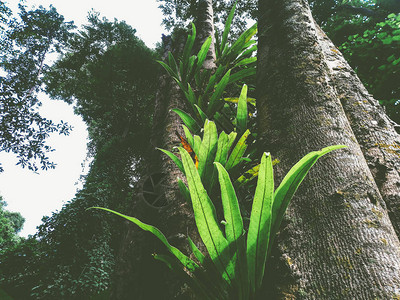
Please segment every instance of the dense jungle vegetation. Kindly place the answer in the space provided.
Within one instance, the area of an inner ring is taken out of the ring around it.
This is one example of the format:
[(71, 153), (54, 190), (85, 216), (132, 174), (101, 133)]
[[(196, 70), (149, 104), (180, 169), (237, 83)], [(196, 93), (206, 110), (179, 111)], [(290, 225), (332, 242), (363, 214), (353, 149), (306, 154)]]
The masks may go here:
[[(159, 77), (166, 72), (156, 60), (162, 60), (166, 44), (161, 42), (156, 49), (149, 49), (136, 35), (135, 29), (122, 20), (110, 21), (93, 12), (88, 14), (87, 24), (79, 28), (64, 20), (54, 7), (31, 8), (21, 3), (18, 11), (10, 11), (5, 2), (0, 1), (0, 139), (0, 151), (12, 152), (18, 157), (20, 166), (33, 170), (53, 168), (55, 164), (46, 157), (52, 146), (45, 142), (50, 133), (68, 134), (71, 129), (67, 121), (57, 124), (43, 117), (36, 111), (39, 104), (38, 91), (44, 91), (53, 99), (71, 104), (87, 125), (90, 139), (88, 156), (93, 158), (88, 174), (84, 177), (84, 187), (60, 211), (44, 217), (35, 235), (25, 238), (17, 236), (25, 221), (20, 214), (7, 212), (5, 199), (0, 198), (0, 299), (107, 299), (115, 279), (114, 275), (116, 260), (121, 244), (121, 234), (127, 225), (116, 218), (105, 218), (103, 212), (85, 210), (93, 206), (102, 206), (118, 211), (130, 211), (132, 199), (138, 188), (138, 182), (147, 170), (153, 148), (148, 139), (152, 135), (154, 106)], [(395, 123), (400, 123), (400, 2), (392, 0), (329, 0), (309, 1), (315, 20), (333, 41), (373, 96), (385, 107), (387, 113)], [(191, 33), (190, 21), (197, 19), (196, 1), (158, 0), (165, 17), (164, 24), (171, 33), (172, 42), (177, 42)], [(257, 19), (257, 2), (253, 1), (238, 1), (237, 14), (233, 22), (231, 38), (234, 39), (247, 28), (247, 21)], [(221, 30), (235, 1), (214, 1), (216, 27)], [(255, 75), (246, 78), (250, 96), (254, 89)], [(60, 53), (59, 59), (48, 65), (46, 57), (51, 53)], [(241, 91), (236, 87), (231, 87), (234, 92)]]

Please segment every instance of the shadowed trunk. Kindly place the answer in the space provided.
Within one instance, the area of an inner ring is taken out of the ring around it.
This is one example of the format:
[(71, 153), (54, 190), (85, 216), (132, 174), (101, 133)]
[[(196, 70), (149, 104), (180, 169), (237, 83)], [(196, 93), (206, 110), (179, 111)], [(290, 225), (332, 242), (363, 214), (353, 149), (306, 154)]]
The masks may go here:
[[(278, 183), (292, 165), (308, 152), (337, 144), (348, 145), (347, 149), (338, 150), (323, 158), (315, 165), (294, 197), (277, 241), (278, 248), (275, 254), (276, 266), (270, 266), (270, 273), (274, 272), (273, 267), (278, 267), (280, 272), (269, 277), (275, 280), (270, 284), (277, 298), (320, 299), (390, 299), (400, 295), (400, 244), (386, 210), (385, 202), (370, 170), (352, 128), (354, 120), (346, 116), (338, 91), (340, 83), (330, 70), (324, 47), (306, 0), (260, 0), (258, 71), (257, 86), (258, 125), (260, 141), (259, 147), (281, 160), (275, 169)], [(344, 90), (363, 90), (361, 82), (354, 80), (351, 86), (343, 87)]]
[[(166, 74), (159, 77), (159, 88), (156, 96), (153, 129), (152, 136), (148, 138), (153, 147), (152, 158), (152, 163), (149, 167), (147, 174), (143, 175), (137, 186), (136, 192), (133, 196), (132, 211), (128, 214), (138, 218), (145, 223), (153, 225), (160, 229), (170, 241), (174, 245), (183, 250), (187, 247), (183, 240), (177, 237), (186, 233), (188, 227), (193, 229), (193, 224), (188, 224), (192, 219), (176, 188), (176, 177), (181, 175), (175, 166), (158, 151), (156, 147), (167, 149), (171, 151), (178, 141), (175, 130), (179, 130), (179, 121), (177, 115), (171, 112), (171, 108), (182, 108), (184, 102), (177, 87)], [(132, 223), (127, 222), (127, 230), (122, 240), (115, 275), (115, 284), (111, 298), (120, 300), (131, 299), (169, 299), (180, 295), (182, 284), (161, 261), (157, 261), (152, 257), (153, 253), (166, 253), (165, 246), (151, 234), (142, 230)], [(165, 54), (172, 50), (172, 44), (170, 39), (166, 37), (164, 41)]]
[[(137, 192), (133, 197), (133, 210), (129, 213), (144, 222), (155, 226), (163, 232), (171, 244), (185, 252), (189, 253), (186, 237), (189, 232), (196, 242), (197, 230), (194, 225), (193, 216), (190, 208), (182, 198), (176, 183), (177, 176), (182, 178), (182, 174), (172, 161), (155, 148), (159, 147), (171, 151), (180, 143), (176, 132), (182, 132), (180, 118), (170, 110), (176, 108), (185, 109), (185, 102), (176, 84), (166, 74), (159, 77), (159, 89), (156, 96), (153, 131), (152, 136), (148, 138), (153, 147), (152, 162), (147, 175), (143, 176), (138, 186)], [(152, 253), (167, 254), (166, 247), (151, 234), (143, 231), (132, 223), (128, 223), (128, 228), (122, 241), (116, 269), (115, 280), (116, 284), (113, 291), (112, 299), (191, 299), (191, 292), (183, 284), (166, 266), (163, 262), (157, 261), (152, 257)], [(171, 40), (166, 36), (164, 46), (166, 55), (172, 49)], [(174, 48), (182, 49), (182, 41), (178, 41)]]
[[(138, 193), (134, 197), (133, 209), (131, 214), (144, 222), (155, 226), (161, 230), (171, 244), (187, 255), (191, 253), (187, 239), (189, 235), (199, 249), (205, 252), (204, 248), (195, 226), (192, 208), (183, 198), (178, 187), (177, 178), (184, 179), (183, 175), (170, 158), (163, 154), (158, 150), (154, 149), (152, 156), (152, 162), (147, 175), (142, 178)], [(143, 231), (133, 224), (128, 224), (129, 228), (123, 238), (116, 270), (114, 291), (111, 298), (120, 300), (131, 299), (195, 299), (192, 291), (168, 269), (164, 263), (156, 260), (152, 257), (153, 253), (170, 255), (163, 244), (152, 235)], [(152, 135), (149, 140), (154, 148), (160, 148), (175, 152), (174, 147), (181, 145), (177, 133), (184, 135), (178, 115), (170, 110), (177, 108), (188, 111), (184, 97), (177, 84), (168, 75), (164, 74), (159, 79), (159, 88), (155, 102), (154, 122)], [(172, 42), (170, 37), (164, 37), (164, 61), (170, 50), (176, 58), (182, 51), (187, 37), (180, 36), (177, 41)], [(210, 29), (213, 35), (213, 26), (209, 27), (205, 22), (202, 27), (197, 29), (199, 36), (210, 36)], [(203, 66), (212, 68), (215, 64), (215, 53), (210, 53)], [(206, 20), (213, 16), (208, 9), (202, 13), (207, 14)]]

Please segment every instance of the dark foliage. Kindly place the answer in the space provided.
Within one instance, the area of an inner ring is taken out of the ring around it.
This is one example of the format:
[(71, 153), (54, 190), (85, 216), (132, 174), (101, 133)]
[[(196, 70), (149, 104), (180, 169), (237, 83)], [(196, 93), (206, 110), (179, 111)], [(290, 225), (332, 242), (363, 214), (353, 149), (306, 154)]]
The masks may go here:
[(64, 18), (52, 6), (48, 10), (42, 7), (28, 11), (25, 6), (19, 4), (19, 18), (11, 17), (11, 12), (1, 0), (0, 5), (0, 17), (4, 28), (0, 36), (0, 96), (0, 151), (15, 153), (19, 159), (18, 164), (36, 172), (39, 166), (43, 169), (54, 168), (55, 164), (48, 159), (47, 154), (53, 149), (45, 142), (50, 133), (68, 134), (71, 128), (68, 124), (63, 122), (56, 124), (40, 115), (39, 110), (41, 103), (37, 96), (43, 82), (43, 77), (50, 67), (46, 64), (46, 57), (51, 53), (60, 52), (64, 46), (70, 35), (70, 31), (74, 26), (70, 23), (64, 22)]
[[(6, 75), (1, 75), (0, 130), (0, 149), (19, 155), (21, 165), (37, 171), (35, 159), (39, 159), (42, 168), (54, 167), (45, 154), (51, 150), (44, 142), (50, 132), (68, 133), (69, 127), (66, 123), (55, 124), (39, 115), (36, 108), (41, 104), (36, 95), (43, 88), (52, 97), (73, 104), (88, 126), (90, 138), (90, 155), (94, 158), (83, 189), (59, 212), (44, 218), (37, 234), (27, 239), (14, 239), (22, 221), (15, 216), (0, 214), (0, 229), (8, 243), (0, 253), (0, 287), (15, 299), (87, 299), (107, 291), (112, 284), (116, 252), (118, 248), (123, 225), (119, 219), (106, 217), (102, 212), (86, 211), (90, 206), (101, 206), (124, 212), (129, 207), (136, 182), (148, 161), (150, 131), (158, 71), (154, 59), (156, 55), (135, 36), (135, 31), (127, 23), (102, 19), (95, 13), (89, 14), (89, 24), (70, 37), (71, 24), (65, 23), (54, 8), (29, 11), (21, 7), (21, 20), (11, 19), (11, 13), (0, 0), (0, 26), (6, 29), (1, 37), (1, 66)], [(396, 119), (399, 75), (397, 18), (399, 1), (325, 1), (310, 1), (316, 20), (340, 48), (374, 96), (383, 100), (392, 118)], [(196, 18), (197, 1), (184, 0), (180, 1), (158, 0), (165, 15), (164, 25), (171, 29), (176, 26), (187, 26), (186, 22)], [(234, 27), (237, 32), (243, 29), (247, 18), (256, 19), (256, 1), (239, 1)], [(214, 1), (217, 22), (222, 25), (234, 1)], [(45, 65), (45, 55), (55, 51), (63, 52), (63, 56), (52, 66)], [(237, 95), (237, 87), (233, 87), (230, 94)]]
[(146, 146), (151, 124), (152, 106), (158, 69), (153, 52), (144, 45), (135, 35), (135, 30), (124, 22), (100, 20), (98, 14), (93, 13), (88, 16), (89, 23), (68, 42), (66, 53), (52, 68), (46, 77), (47, 91), (51, 97), (61, 99), (69, 103), (75, 102), (75, 110), (88, 125), (91, 139), (91, 153), (94, 154), (100, 148), (116, 136), (130, 139), (136, 146), (133, 150), (139, 160), (146, 151)]
[(43, 219), (37, 234), (33, 237), (22, 241), (2, 256), (2, 275), (0, 281), (0, 286), (15, 299), (90, 299), (94, 296), (107, 292), (112, 282), (115, 258), (124, 224), (113, 218), (107, 218), (102, 213), (86, 210), (92, 206), (103, 206), (125, 211), (130, 206), (132, 194), (139, 173), (147, 158), (156, 80), (159, 68), (154, 62), (155, 56), (135, 35), (135, 30), (123, 22), (100, 19), (97, 14), (89, 14), (89, 23), (70, 39), (64, 49), (65, 53), (45, 74), (46, 90), (51, 96), (75, 104), (76, 111), (88, 125), (90, 140), (90, 153), (93, 159), (89, 173), (86, 177), (83, 189), (59, 211)]
[(343, 53), (346, 59), (358, 75), (370, 93), (384, 105), (388, 114), (396, 123), (400, 122), (399, 108), (400, 90), (398, 83), (400, 79), (400, 58), (398, 54), (400, 47), (400, 33), (399, 29), (400, 23), (400, 1), (394, 0), (387, 1), (371, 0), (365, 1), (357, 0), (349, 1), (325, 0), (323, 1), (309, 1), (315, 18), (335, 44)]
[(7, 205), (6, 201), (3, 200), (2, 196), (0, 196), (0, 254), (3, 253), (8, 249), (18, 243), (20, 239), (17, 234), (22, 228), (25, 220), (20, 213), (16, 212), (11, 212), (5, 209)]

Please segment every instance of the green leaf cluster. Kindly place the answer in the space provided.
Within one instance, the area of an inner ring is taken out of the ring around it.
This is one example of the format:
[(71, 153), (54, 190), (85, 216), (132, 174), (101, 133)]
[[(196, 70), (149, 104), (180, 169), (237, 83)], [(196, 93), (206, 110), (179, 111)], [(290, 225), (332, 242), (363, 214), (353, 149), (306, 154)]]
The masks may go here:
[(20, 241), (20, 237), (16, 234), (22, 229), (25, 220), (20, 213), (16, 212), (11, 212), (6, 209), (7, 204), (0, 195), (0, 254), (6, 251), (11, 247), (15, 245)]
[(182, 118), (183, 113), (191, 116), (184, 118), (192, 125), (188, 126), (194, 133), (197, 133), (206, 118), (216, 121), (220, 127), (227, 131), (231, 131), (235, 127), (234, 118), (229, 103), (224, 101), (224, 97), (227, 92), (227, 87), (241, 82), (245, 79), (255, 75), (256, 71), (255, 66), (257, 58), (253, 55), (257, 49), (256, 42), (253, 38), (257, 32), (257, 24), (255, 24), (240, 35), (238, 39), (232, 43), (229, 42), (228, 37), (236, 6), (235, 4), (228, 17), (222, 37), (216, 34), (216, 41), (215, 45), (216, 53), (216, 70), (207, 70), (202, 67), (212, 40), (210, 36), (203, 44), (197, 54), (192, 55), (194, 43), (196, 36), (196, 28), (192, 23), (192, 32), (188, 37), (181, 58), (175, 59), (173, 55), (169, 53), (167, 62), (158, 61), (179, 86), (189, 104), (190, 112), (178, 112)]
[(400, 79), (400, 58), (398, 54), (399, 44), (399, 24), (400, 2), (389, 0), (323, 0), (319, 1), (309, 0), (313, 15), (317, 22), (333, 42), (342, 52), (346, 60), (357, 74), (370, 93), (384, 106), (389, 117), (397, 123), (400, 123), (400, 114), (399, 107), (400, 91), (398, 83)]
[(400, 79), (400, 55), (398, 49), (400, 49), (400, 14), (391, 13), (382, 20), (362, 33), (349, 36), (347, 42), (343, 43), (340, 47), (346, 57), (351, 65), (356, 68), (358, 74), (370, 92), (386, 106), (387, 112), (392, 119), (396, 122), (400, 121), (397, 105), (400, 97), (400, 89), (398, 83)]
[[(262, 284), (265, 270), (265, 264), (275, 236), (278, 231), (286, 209), (298, 187), (310, 169), (320, 157), (333, 150), (343, 148), (343, 146), (334, 146), (310, 153), (304, 157), (290, 170), (276, 190), (274, 190), (273, 169), (271, 155), (264, 153), (259, 167), (257, 185), (254, 195), (249, 227), (245, 229), (238, 199), (236, 195), (234, 186), (228, 172), (235, 164), (239, 162), (242, 155), (240, 140), (230, 153), (234, 132), (229, 135), (222, 132), (218, 138), (215, 124), (207, 119), (204, 126), (204, 134), (200, 145), (193, 144), (193, 148), (197, 150), (199, 160), (197, 169), (190, 154), (184, 149), (179, 146), (180, 160), (173, 154), (164, 150), (174, 160), (184, 173), (187, 181), (187, 187), (183, 183), (183, 189), (187, 190), (194, 213), (196, 225), (200, 236), (207, 250), (207, 254), (202, 253), (189, 237), (189, 242), (197, 261), (192, 260), (178, 249), (169, 244), (164, 235), (155, 227), (144, 223), (136, 218), (127, 216), (108, 209), (96, 207), (113, 213), (134, 223), (144, 230), (151, 232), (165, 245), (174, 258), (163, 255), (154, 257), (165, 262), (170, 268), (180, 274), (191, 287), (204, 299), (231, 299), (236, 295), (241, 299), (250, 299), (256, 295)], [(210, 197), (213, 182), (207, 179), (218, 177), (223, 210), (223, 221), (217, 218), (216, 206)], [(205, 274), (218, 280), (213, 281), (206, 278)], [(189, 137), (188, 140), (192, 142), (199, 139)]]

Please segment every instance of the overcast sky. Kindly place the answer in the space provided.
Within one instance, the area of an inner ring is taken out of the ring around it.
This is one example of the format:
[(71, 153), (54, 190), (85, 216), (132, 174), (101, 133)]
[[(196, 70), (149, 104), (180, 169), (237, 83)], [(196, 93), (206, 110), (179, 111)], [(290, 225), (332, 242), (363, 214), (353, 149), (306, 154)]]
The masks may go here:
[[(0, 152), (0, 161), (5, 171), (0, 174), (0, 194), (8, 204), (7, 210), (20, 212), (26, 220), (21, 236), (25, 236), (36, 233), (36, 228), (41, 222), (41, 218), (46, 215), (50, 215), (54, 211), (61, 209), (62, 205), (73, 198), (77, 189), (81, 187), (78, 183), (79, 176), (89, 171), (86, 164), (86, 169), (82, 167), (86, 157), (87, 129), (79, 116), (74, 115), (72, 106), (60, 101), (51, 101), (43, 94), (41, 98), (43, 105), (40, 110), (42, 115), (56, 122), (63, 120), (73, 125), (74, 129), (69, 136), (52, 135), (47, 143), (57, 150), (50, 154), (50, 158), (58, 164), (55, 170), (41, 171), (39, 175), (15, 165), (17, 161), (14, 155)], [(73, 20), (77, 26), (86, 23), (87, 12), (93, 9), (110, 20), (114, 19), (123, 20), (137, 30), (136, 35), (143, 40), (147, 46), (153, 48), (160, 41), (163, 30), (161, 25), (162, 15), (156, 0), (114, 0), (110, 1), (98, 0), (26, 0), (27, 7), (34, 5), (42, 5), (47, 8), (51, 4), (69, 21)], [(15, 11), (19, 0), (6, 0), (7, 5)]]

